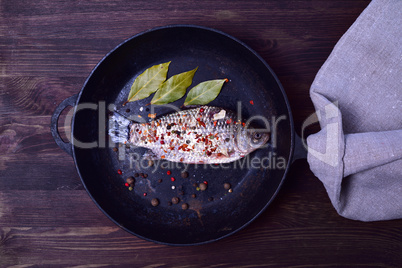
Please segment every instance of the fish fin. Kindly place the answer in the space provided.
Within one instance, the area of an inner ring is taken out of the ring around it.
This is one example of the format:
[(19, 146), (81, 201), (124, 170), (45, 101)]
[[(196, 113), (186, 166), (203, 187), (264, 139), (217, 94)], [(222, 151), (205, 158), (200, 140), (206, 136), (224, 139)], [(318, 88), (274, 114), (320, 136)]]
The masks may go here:
[(109, 118), (109, 129), (108, 133), (112, 141), (116, 143), (126, 143), (129, 139), (130, 128), (132, 124), (132, 121), (123, 116), (116, 112), (114, 112)]
[(148, 151), (144, 153), (143, 158), (143, 159), (148, 160), (160, 160), (161, 158), (151, 150), (148, 150)]

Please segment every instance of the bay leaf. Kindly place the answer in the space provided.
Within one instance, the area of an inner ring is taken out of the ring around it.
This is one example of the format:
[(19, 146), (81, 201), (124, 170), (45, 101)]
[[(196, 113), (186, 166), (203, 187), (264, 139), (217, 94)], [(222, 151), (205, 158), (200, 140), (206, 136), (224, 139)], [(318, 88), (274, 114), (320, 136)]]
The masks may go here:
[(190, 90), (185, 100), (184, 105), (184, 106), (191, 105), (204, 105), (214, 100), (219, 94), (223, 85), (227, 80), (228, 79), (217, 79), (215, 80), (211, 80), (203, 82), (197, 85)]
[(127, 102), (135, 101), (146, 98), (156, 91), (159, 90), (158, 89), (166, 79), (169, 65), (171, 61), (161, 64), (155, 65), (147, 69), (136, 78), (131, 87), (128, 97)]
[(181, 73), (173, 76), (164, 82), (156, 93), (151, 101), (151, 105), (152, 104), (160, 105), (169, 103), (177, 100), (184, 96), (187, 88), (191, 85), (193, 77), (198, 68), (198, 67), (190, 71)]

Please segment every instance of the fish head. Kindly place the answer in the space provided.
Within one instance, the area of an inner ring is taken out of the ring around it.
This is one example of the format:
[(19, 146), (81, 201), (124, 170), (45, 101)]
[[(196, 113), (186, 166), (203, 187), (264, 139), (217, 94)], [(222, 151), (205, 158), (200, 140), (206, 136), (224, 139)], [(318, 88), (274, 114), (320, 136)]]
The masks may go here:
[(261, 129), (249, 128), (250, 129), (243, 128), (239, 130), (238, 130), (235, 141), (235, 145), (240, 152), (246, 154), (251, 152), (265, 145), (269, 139), (270, 135), (270, 133), (265, 130)]

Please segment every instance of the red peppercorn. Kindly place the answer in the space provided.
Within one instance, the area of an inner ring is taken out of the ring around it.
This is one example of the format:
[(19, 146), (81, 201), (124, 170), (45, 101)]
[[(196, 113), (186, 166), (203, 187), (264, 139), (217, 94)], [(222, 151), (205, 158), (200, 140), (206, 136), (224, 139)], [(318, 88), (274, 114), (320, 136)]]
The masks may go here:
[(120, 175), (122, 175), (122, 171), (119, 169), (118, 168), (117, 173)]
[(162, 144), (164, 144), (166, 143), (162, 140), (161, 139), (160, 144), (164, 145)]
[(200, 108), (200, 113), (203, 113), (204, 111), (204, 109), (202, 108)]
[(143, 196), (147, 196), (147, 192), (146, 194), (144, 191)]
[(128, 187), (129, 185), (129, 183), (125, 183), (125, 186)]
[(253, 100), (250, 100), (250, 104), (253, 105), (254, 105), (254, 104)]
[(171, 181), (174, 182), (175, 180), (175, 178), (173, 177), (171, 177)]
[(171, 175), (171, 171), (169, 169), (167, 172), (167, 175)]

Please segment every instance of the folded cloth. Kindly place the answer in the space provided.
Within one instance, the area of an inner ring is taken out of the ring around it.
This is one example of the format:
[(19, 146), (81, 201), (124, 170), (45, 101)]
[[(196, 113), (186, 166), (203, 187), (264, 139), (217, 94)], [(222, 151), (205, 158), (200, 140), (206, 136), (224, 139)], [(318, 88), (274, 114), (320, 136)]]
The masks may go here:
[(351, 219), (366, 221), (386, 220), (402, 218), (402, 27), (402, 0), (373, 0), (335, 46), (329, 57), (319, 71), (310, 89), (310, 95), (315, 107), (321, 129), (318, 133), (311, 135), (307, 138), (308, 152), (308, 161), (311, 169), (324, 185), (335, 209), (341, 216)]

